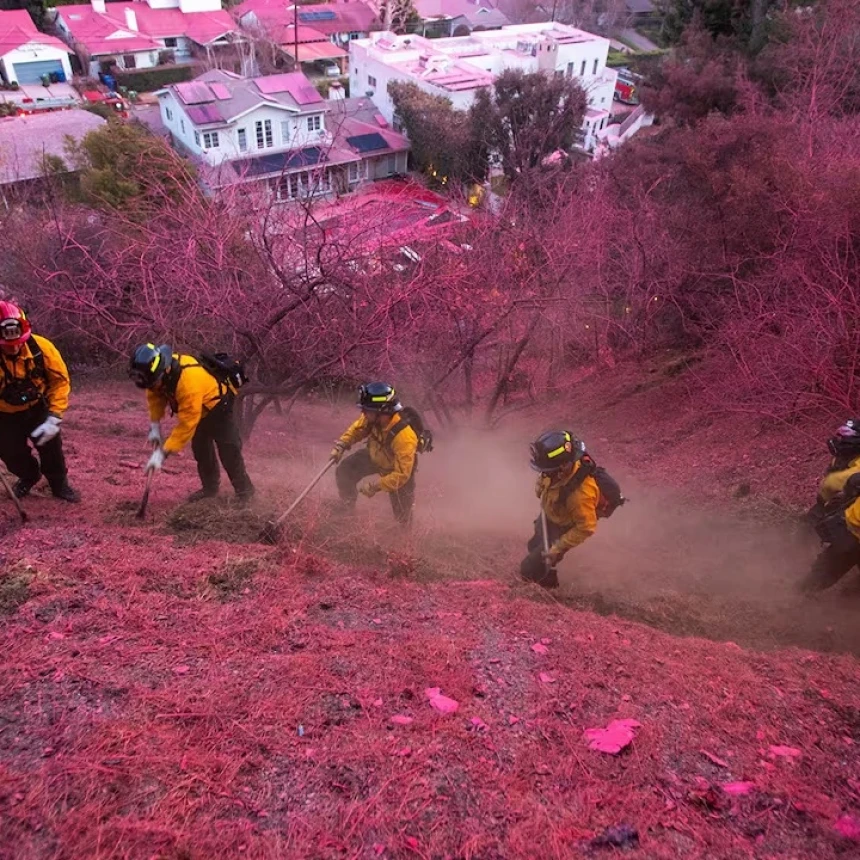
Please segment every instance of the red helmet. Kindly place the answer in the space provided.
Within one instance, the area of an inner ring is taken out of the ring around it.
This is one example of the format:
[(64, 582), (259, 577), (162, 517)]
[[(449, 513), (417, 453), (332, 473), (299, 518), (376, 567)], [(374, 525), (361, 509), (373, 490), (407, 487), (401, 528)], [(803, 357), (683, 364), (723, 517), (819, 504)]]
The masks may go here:
[(31, 326), (24, 312), (16, 305), (7, 301), (0, 301), (0, 345), (9, 346), (19, 346), (31, 337)]

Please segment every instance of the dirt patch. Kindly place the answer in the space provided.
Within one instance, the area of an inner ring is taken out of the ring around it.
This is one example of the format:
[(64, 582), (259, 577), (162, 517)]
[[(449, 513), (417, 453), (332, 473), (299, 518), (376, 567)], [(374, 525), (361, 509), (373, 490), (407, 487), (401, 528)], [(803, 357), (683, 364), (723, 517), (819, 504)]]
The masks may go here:
[(262, 534), (271, 515), (255, 508), (242, 506), (227, 500), (213, 499), (192, 503), (181, 504), (171, 511), (164, 524), (168, 532), (174, 535), (177, 543), (185, 546), (208, 540), (216, 540), (236, 544), (252, 544), (262, 542)]
[(20, 563), (0, 573), (0, 615), (11, 615), (30, 598), (31, 594), (30, 586), (36, 574), (36, 570), (30, 564)]
[(240, 559), (229, 559), (216, 571), (208, 575), (206, 582), (209, 591), (222, 601), (232, 600), (250, 592), (250, 588), (254, 575), (261, 569), (261, 561), (257, 559)]

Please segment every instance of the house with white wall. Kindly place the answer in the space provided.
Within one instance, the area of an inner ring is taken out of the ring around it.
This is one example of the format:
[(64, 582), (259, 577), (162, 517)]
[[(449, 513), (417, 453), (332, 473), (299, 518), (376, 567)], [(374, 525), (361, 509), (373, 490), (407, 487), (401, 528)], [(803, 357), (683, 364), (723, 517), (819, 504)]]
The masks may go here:
[(250, 78), (215, 69), (191, 81), (170, 86), (157, 92), (162, 122), (169, 132), (174, 146), (199, 164), (207, 185), (216, 190), (243, 183), (268, 189), (276, 200), (285, 202), (334, 193), (346, 193), (364, 182), (405, 173), (409, 144), (404, 136), (393, 130), (368, 98), (325, 100), (306, 77), (298, 72)]
[(75, 50), (88, 73), (95, 77), (101, 72), (108, 72), (111, 66), (124, 70), (146, 69), (167, 63), (188, 61), (197, 51), (203, 54), (227, 45), (238, 36), (238, 27), (228, 12), (222, 9), (220, 0), (137, 0), (107, 3), (103, 0), (91, 0), (90, 4), (57, 7), (56, 25), (70, 46)]
[(583, 122), (583, 145), (589, 151), (595, 147), (599, 133), (608, 123), (617, 74), (606, 66), (609, 44), (608, 39), (556, 22), (512, 25), (489, 31), (474, 31), (468, 36), (437, 39), (428, 39), (414, 35), (396, 35), (390, 32), (372, 33), (369, 38), (350, 42), (350, 91), (352, 95), (363, 93), (373, 99), (388, 122), (394, 122), (394, 105), (388, 93), (388, 84), (392, 81), (415, 83), (423, 91), (448, 98), (456, 109), (469, 109), (480, 89), (492, 86), (496, 77), (507, 69), (519, 69), (526, 73), (541, 72), (575, 78), (587, 93), (588, 107)]
[(70, 49), (58, 39), (38, 31), (27, 10), (0, 11), (0, 73), (7, 84), (16, 83), (20, 85), (39, 84), (43, 75), (54, 75), (64, 81), (70, 80), (72, 74), (69, 59)]

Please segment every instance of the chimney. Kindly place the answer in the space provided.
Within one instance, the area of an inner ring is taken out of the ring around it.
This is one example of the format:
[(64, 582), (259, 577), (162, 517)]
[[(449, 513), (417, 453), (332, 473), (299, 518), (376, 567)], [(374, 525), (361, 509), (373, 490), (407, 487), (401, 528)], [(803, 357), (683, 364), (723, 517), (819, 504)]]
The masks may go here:
[(125, 15), (127, 28), (132, 31), (137, 32), (138, 28), (137, 20), (135, 11), (127, 7), (125, 10)]
[(105, 0), (91, 0), (91, 3), (93, 11), (100, 14), (105, 14)]

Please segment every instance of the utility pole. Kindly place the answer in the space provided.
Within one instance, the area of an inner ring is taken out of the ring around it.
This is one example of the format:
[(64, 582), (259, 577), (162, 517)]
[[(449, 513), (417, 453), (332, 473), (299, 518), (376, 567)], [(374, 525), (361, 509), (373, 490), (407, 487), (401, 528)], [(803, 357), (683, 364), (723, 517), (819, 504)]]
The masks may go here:
[(301, 67), (299, 62), (298, 49), (299, 44), (298, 31), (298, 3), (293, 4), (294, 20), (294, 51), (295, 71), (301, 71)]

